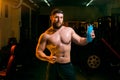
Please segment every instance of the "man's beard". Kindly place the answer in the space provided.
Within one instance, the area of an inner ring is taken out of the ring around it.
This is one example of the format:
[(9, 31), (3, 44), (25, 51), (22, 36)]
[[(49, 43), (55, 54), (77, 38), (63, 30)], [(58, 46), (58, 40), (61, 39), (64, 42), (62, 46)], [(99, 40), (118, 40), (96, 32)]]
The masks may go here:
[(62, 23), (59, 25), (56, 24), (58, 23), (53, 23), (53, 28), (58, 29), (62, 27)]

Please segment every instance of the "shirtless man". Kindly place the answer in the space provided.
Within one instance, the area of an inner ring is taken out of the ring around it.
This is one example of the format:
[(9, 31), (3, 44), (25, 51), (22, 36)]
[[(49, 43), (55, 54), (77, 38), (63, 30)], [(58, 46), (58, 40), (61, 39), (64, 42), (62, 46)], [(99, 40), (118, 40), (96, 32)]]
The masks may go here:
[[(44, 32), (40, 37), (36, 48), (36, 57), (41, 60), (49, 62), (48, 63), (47, 71), (46, 80), (76, 80), (75, 77), (74, 69), (73, 68), (70, 57), (71, 45), (72, 40), (75, 43), (79, 45), (86, 45), (88, 43), (87, 38), (83, 37), (81, 37), (77, 34), (75, 32), (72, 28), (64, 26), (63, 25), (63, 20), (64, 16), (63, 11), (58, 9), (54, 9), (51, 13), (50, 17), (51, 23), (51, 27)], [(49, 56), (44, 53), (45, 48), (47, 48), (50, 52), (51, 53), (50, 56)], [(95, 37), (94, 31), (93, 30), (91, 34), (90, 34), (92, 39), (96, 38)]]

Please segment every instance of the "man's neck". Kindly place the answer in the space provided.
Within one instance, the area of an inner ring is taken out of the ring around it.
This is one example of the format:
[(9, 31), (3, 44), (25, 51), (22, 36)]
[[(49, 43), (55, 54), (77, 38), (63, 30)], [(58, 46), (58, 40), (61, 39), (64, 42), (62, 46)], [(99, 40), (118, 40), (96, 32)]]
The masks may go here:
[(60, 29), (61, 27), (62, 29), (62, 25), (60, 28), (56, 28), (52, 26), (51, 25), (51, 29), (54, 31), (56, 31)]

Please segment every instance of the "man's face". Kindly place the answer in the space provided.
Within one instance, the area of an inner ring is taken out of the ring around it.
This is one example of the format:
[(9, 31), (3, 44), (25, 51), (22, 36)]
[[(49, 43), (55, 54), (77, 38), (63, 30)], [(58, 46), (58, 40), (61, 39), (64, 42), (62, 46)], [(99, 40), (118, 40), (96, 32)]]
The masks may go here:
[(58, 29), (62, 26), (63, 22), (63, 14), (61, 13), (57, 13), (55, 14), (50, 17), (51, 21), (52, 24), (54, 28)]

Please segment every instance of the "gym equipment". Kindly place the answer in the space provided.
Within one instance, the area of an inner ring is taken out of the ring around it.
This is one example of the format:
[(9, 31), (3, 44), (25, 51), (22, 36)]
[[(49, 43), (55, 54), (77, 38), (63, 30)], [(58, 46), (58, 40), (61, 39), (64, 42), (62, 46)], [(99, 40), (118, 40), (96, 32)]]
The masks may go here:
[(89, 67), (94, 69), (99, 67), (101, 62), (99, 57), (96, 55), (92, 55), (88, 57), (88, 59), (87, 63)]

